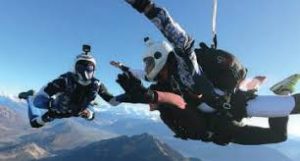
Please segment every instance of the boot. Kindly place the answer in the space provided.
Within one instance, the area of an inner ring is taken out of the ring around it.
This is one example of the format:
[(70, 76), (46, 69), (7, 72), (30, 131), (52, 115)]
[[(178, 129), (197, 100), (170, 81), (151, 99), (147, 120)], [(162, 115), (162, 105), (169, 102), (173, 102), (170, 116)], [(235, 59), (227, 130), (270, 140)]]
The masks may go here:
[(26, 99), (30, 96), (33, 96), (34, 94), (34, 90), (27, 90), (29, 91), (19, 93), (18, 97), (19, 99), (23, 99), (28, 100)]
[(295, 114), (299, 114), (300, 112), (300, 94), (294, 94), (293, 96), (295, 100), (295, 106), (292, 112), (290, 113)]
[(293, 75), (292, 75), (285, 79), (277, 83), (270, 88), (270, 90), (274, 92), (275, 94), (282, 95), (287, 95), (291, 94), (295, 91), (295, 87), (300, 78), (300, 74), (295, 74)]
[(45, 123), (44, 123), (40, 121), (41, 119), (41, 117), (36, 117), (38, 118), (35, 118), (31, 120), (30, 119), (30, 124), (32, 128), (39, 128), (43, 126), (44, 126)]

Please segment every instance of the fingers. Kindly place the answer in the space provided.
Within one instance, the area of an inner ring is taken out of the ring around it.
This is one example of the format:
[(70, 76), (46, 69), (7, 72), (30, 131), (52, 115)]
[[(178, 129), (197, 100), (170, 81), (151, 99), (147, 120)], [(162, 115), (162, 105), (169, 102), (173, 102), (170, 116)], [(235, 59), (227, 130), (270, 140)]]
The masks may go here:
[(141, 83), (141, 80), (134, 75), (133, 74), (133, 73), (129, 71), (125, 73), (127, 74), (129, 78), (127, 79), (131, 79), (129, 80), (139, 83)]
[(121, 64), (120, 62), (112, 61), (110, 63), (111, 65), (119, 68)]
[(132, 78), (132, 77), (136, 77), (131, 73), (133, 72), (129, 71), (125, 72), (129, 75), (128, 76)]
[(119, 83), (120, 83), (124, 82), (128, 80), (128, 75), (127, 77), (125, 73), (121, 74), (118, 74), (118, 77), (116, 81)]
[(115, 81), (126, 91), (128, 91), (130, 86), (129, 83), (130, 83), (127, 76), (123, 73), (124, 74), (119, 74), (118, 77), (119, 78)]

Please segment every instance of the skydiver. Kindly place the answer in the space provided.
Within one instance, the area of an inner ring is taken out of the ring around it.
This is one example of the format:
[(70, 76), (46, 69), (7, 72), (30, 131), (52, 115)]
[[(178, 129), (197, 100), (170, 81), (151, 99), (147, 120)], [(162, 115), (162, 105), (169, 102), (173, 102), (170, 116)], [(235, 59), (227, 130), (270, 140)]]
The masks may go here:
[[(189, 94), (181, 91), (178, 87), (178, 85), (172, 78), (168, 76), (168, 71), (165, 67), (160, 71), (156, 77), (156, 82), (151, 84), (150, 88), (145, 88), (137, 77), (132, 74), (132, 70), (120, 63), (116, 64), (124, 71), (124, 74), (119, 75), (117, 81), (123, 88), (135, 103), (150, 103), (151, 110), (157, 110), (160, 112), (160, 116), (163, 122), (174, 132), (176, 137), (183, 139), (189, 139), (207, 141), (211, 141), (219, 145), (226, 145), (231, 142), (244, 145), (254, 145), (275, 143), (284, 142), (287, 138), (287, 129), (288, 117), (269, 118), (269, 128), (258, 127), (256, 126), (245, 125), (240, 122), (230, 120), (222, 115), (216, 114), (212, 114), (199, 111), (194, 106), (198, 105), (194, 103), (200, 100), (196, 98), (191, 98)], [(177, 97), (169, 97), (174, 100), (172, 105), (168, 103), (157, 103), (153, 105), (149, 95), (153, 98), (158, 91), (162, 92), (173, 92), (183, 97), (188, 100), (187, 104), (181, 103), (185, 101)], [(285, 95), (292, 92), (297, 80), (298, 79), (286, 79), (275, 86), (277, 87), (272, 87), (272, 91), (278, 94)], [(183, 104), (186, 107), (182, 107)]]
[[(139, 12), (144, 14), (148, 19), (152, 21), (172, 45), (171, 45), (166, 42), (161, 46), (149, 45), (149, 53), (148, 57), (144, 58), (146, 73), (148, 80), (155, 80), (155, 77), (162, 68), (166, 68), (168, 70), (168, 74), (177, 82), (180, 90), (182, 91), (186, 91), (195, 97), (199, 97), (201, 94), (201, 100), (205, 102), (200, 105), (199, 109), (206, 112), (225, 111), (230, 111), (230, 115), (238, 120), (245, 117), (284, 117), (293, 114), (298, 114), (300, 111), (300, 94), (296, 94), (289, 96), (275, 96), (271, 95), (267, 96), (257, 95), (253, 93), (239, 90), (235, 87), (246, 77), (246, 71), (242, 66), (237, 75), (237, 77), (227, 77), (233, 79), (228, 81), (234, 82), (233, 85), (232, 92), (227, 95), (227, 91), (224, 90), (222, 85), (227, 85), (228, 83), (222, 84), (223, 79), (227, 81), (226, 74), (223, 78), (223, 73), (211, 72), (216, 69), (205, 65), (205, 63), (210, 63), (200, 60), (209, 55), (231, 55), (227, 52), (219, 49), (210, 48), (203, 43), (200, 44), (200, 48), (194, 49), (194, 41), (179, 24), (175, 22), (166, 9), (159, 7), (150, 0), (124, 0)], [(227, 61), (226, 57), (219, 59), (215, 59), (219, 62), (223, 63)], [(242, 64), (236, 64), (237, 69)]]
[[(150, 1), (144, 0), (128, 0), (127, 2), (129, 3), (140, 12), (144, 13), (161, 31), (174, 46), (177, 50), (169, 50), (170, 55), (174, 57), (172, 62), (175, 62), (173, 67), (170, 71), (174, 72), (175, 78), (179, 83), (181, 90), (187, 90), (197, 95), (197, 92), (194, 92), (193, 89), (185, 88), (180, 81), (189, 80), (190, 83), (192, 79), (185, 79), (185, 77), (180, 77), (178, 73), (185, 70), (178, 70), (182, 64), (179, 57), (183, 57), (194, 51), (192, 48), (192, 41), (186, 33), (168, 14), (164, 9), (158, 7)], [(233, 113), (240, 118), (247, 116), (247, 110), (244, 108), (239, 108), (245, 106), (250, 100), (255, 98), (255, 95), (242, 92), (238, 91), (234, 96), (232, 101), (230, 101), (234, 108), (235, 109), (239, 109)], [(263, 103), (264, 102), (269, 102), (265, 99), (276, 99), (277, 101), (284, 102), (282, 106), (278, 107), (280, 112), (280, 108), (285, 108), (285, 106), (289, 106), (285, 112), (290, 113), (292, 109), (300, 109), (296, 107), (294, 108), (294, 104), (300, 104), (298, 103), (291, 103), (300, 99), (296, 99), (298, 95), (293, 95), (294, 98), (290, 97), (273, 97), (269, 98), (260, 96), (260, 99), (264, 99)], [(198, 53), (207, 53), (207, 51), (218, 53), (227, 53), (221, 50), (213, 50), (209, 48), (205, 45), (201, 43), (201, 48), (195, 51)], [(250, 112), (255, 111), (259, 113), (252, 116), (258, 116), (263, 113), (259, 112), (261, 103), (257, 102), (252, 102), (254, 106), (250, 107)], [(153, 55), (158, 52), (154, 51), (153, 52), (152, 58), (145, 59), (145, 61), (148, 61), (148, 67), (149, 69), (153, 68), (153, 62), (155, 62), (157, 56)], [(272, 111), (265, 116), (267, 117), (282, 116), (278, 115), (278, 111)], [(214, 109), (209, 107), (207, 105), (200, 107), (210, 111), (214, 111)], [(189, 58), (193, 57), (193, 53), (192, 56), (188, 58), (185, 59), (188, 65), (190, 59)], [(190, 64), (195, 64), (193, 61), (190, 61)], [(207, 93), (203, 93), (204, 99)], [(167, 64), (172, 64), (169, 60)], [(241, 78), (243, 77), (243, 73), (241, 73)], [(148, 70), (149, 74), (152, 70)], [(280, 113), (285, 116), (287, 114)], [(204, 73), (208, 75), (211, 73)], [(217, 80), (223, 80), (221, 79), (214, 79)], [(187, 68), (192, 66), (186, 66)], [(187, 74), (184, 71), (183, 74)], [(213, 74), (219, 74), (218, 72)], [(222, 106), (222, 103), (218, 104)], [(152, 60), (152, 65), (150, 64)], [(151, 80), (151, 75), (149, 80)], [(166, 56), (169, 58), (170, 56)]]
[[(95, 76), (96, 66), (96, 61), (94, 57), (90, 54), (90, 45), (83, 45), (83, 53), (76, 57), (74, 66), (74, 70), (63, 74), (54, 80), (50, 82), (38, 92), (35, 95), (33, 89), (26, 92), (21, 92), (18, 98), (27, 100), (28, 106), (28, 113), (30, 124), (33, 128), (39, 128), (43, 126), (47, 123), (59, 118), (76, 117), (81, 117), (87, 120), (94, 120), (95, 115), (92, 109), (94, 99), (98, 95), (111, 105), (115, 106), (124, 100), (126, 96), (120, 95), (115, 97), (111, 94), (108, 91), (104, 84), (98, 80)], [(47, 111), (40, 116), (41, 111), (40, 108)]]
[[(203, 93), (204, 100), (207, 104), (214, 108), (220, 109), (224, 107), (227, 103), (224, 97), (215, 92), (213, 84), (207, 78), (204, 74), (201, 68), (198, 64), (196, 55), (193, 48), (194, 44), (194, 40), (176, 23), (173, 20), (166, 11), (156, 6), (152, 1), (148, 0), (124, 0), (128, 3), (141, 13), (145, 13), (146, 17), (150, 20), (159, 28), (162, 33), (173, 45), (176, 49), (176, 52), (173, 51), (171, 46), (166, 46), (171, 53), (170, 56), (176, 63), (174, 70), (173, 74), (181, 89), (187, 90), (198, 95)], [(153, 81), (154, 77), (153, 76), (155, 71), (149, 68), (148, 73), (147, 80)], [(151, 64), (151, 57), (150, 59), (144, 60)], [(164, 65), (164, 63), (161, 64)]]

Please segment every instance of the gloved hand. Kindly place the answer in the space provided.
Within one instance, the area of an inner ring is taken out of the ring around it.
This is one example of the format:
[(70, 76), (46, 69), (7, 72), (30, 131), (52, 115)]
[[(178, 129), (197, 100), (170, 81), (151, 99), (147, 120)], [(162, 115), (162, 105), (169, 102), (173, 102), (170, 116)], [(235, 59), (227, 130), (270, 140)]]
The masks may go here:
[(151, 0), (124, 0), (128, 3), (134, 8), (141, 13), (145, 11), (145, 10), (148, 6), (148, 5), (152, 3)]
[(90, 121), (94, 119), (95, 116), (94, 115), (93, 111), (92, 111), (88, 109), (86, 109), (82, 110), (79, 114), (79, 116), (80, 116), (85, 119)]
[(128, 67), (124, 65), (120, 62), (115, 61), (111, 61), (110, 63), (111, 65), (120, 69), (124, 72), (128, 72), (129, 71), (129, 67)]
[(126, 93), (126, 95), (130, 97), (130, 101), (134, 103), (149, 103), (149, 99), (154, 99), (152, 98), (154, 94), (152, 90), (147, 90), (142, 84), (141, 80), (137, 78), (129, 71), (118, 75), (118, 79), (115, 81), (122, 87)]
[(136, 77), (129, 71), (125, 72), (127, 73), (123, 73), (118, 75), (118, 79), (115, 81), (122, 87), (126, 93), (131, 94), (133, 94), (138, 92), (143, 93), (147, 91), (147, 90), (142, 84), (141, 80)]

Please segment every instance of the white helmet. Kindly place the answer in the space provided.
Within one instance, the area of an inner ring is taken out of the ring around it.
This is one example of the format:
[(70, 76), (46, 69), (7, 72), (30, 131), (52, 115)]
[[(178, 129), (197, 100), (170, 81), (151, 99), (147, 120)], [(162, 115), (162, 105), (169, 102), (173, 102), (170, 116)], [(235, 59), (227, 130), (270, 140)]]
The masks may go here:
[(160, 43), (156, 43), (152, 42), (148, 37), (144, 39), (144, 40), (148, 48), (143, 58), (143, 60), (145, 67), (144, 69), (146, 74), (146, 78), (150, 81), (154, 81), (154, 80), (158, 74), (162, 69), (166, 63), (168, 58), (169, 52), (170, 54), (173, 50), (173, 48), (168, 42), (164, 41)]
[[(90, 48), (88, 45), (84, 45), (83, 48), (84, 53), (81, 54), (76, 57), (75, 64), (75, 72), (78, 77), (78, 82), (83, 85), (87, 85), (91, 83), (91, 81), (94, 76), (95, 71), (96, 67), (96, 61), (94, 57), (88, 52), (90, 52)], [(86, 49), (88, 46), (88, 50)]]

